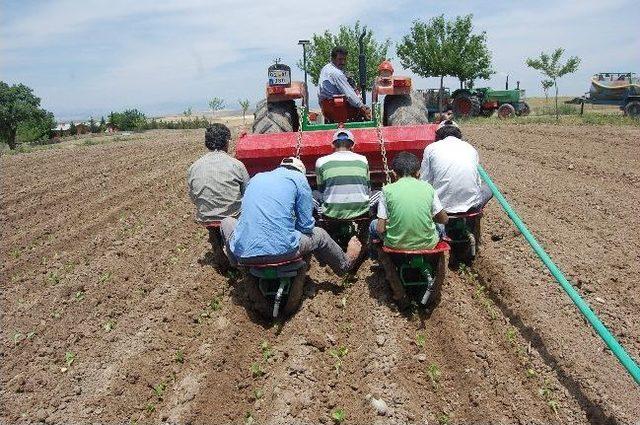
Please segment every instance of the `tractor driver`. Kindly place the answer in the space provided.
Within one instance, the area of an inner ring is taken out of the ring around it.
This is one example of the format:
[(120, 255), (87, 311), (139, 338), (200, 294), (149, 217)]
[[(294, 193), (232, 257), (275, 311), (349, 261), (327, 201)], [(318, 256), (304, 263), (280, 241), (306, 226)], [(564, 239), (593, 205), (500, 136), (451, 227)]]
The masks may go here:
[(313, 253), (321, 264), (328, 264), (337, 275), (348, 273), (353, 268), (362, 248), (361, 244), (355, 236), (349, 241), (346, 254), (324, 229), (314, 226), (312, 191), (305, 176), (306, 170), (304, 165), (298, 158), (288, 157), (275, 170), (256, 174), (250, 181), (242, 201), (242, 210), (238, 221), (231, 216), (222, 221), (221, 231), (226, 242), (227, 254), (231, 264), (260, 264), (284, 261)]
[(341, 47), (334, 47), (331, 52), (331, 61), (321, 69), (319, 80), (319, 102), (325, 119), (332, 122), (340, 122), (340, 117), (336, 113), (332, 97), (343, 94), (346, 98), (346, 105), (348, 113), (347, 120), (356, 121), (363, 119), (371, 120), (371, 112), (370, 108), (366, 106), (353, 88), (349, 83), (348, 79), (344, 72), (347, 59), (347, 52), (345, 48)]
[(427, 146), (424, 151), (420, 174), (422, 179), (430, 183), (435, 189), (445, 210), (449, 213), (461, 213), (481, 209), (492, 197), (492, 193), (489, 187), (481, 181), (477, 168), (479, 161), (479, 155), (475, 148), (467, 142), (462, 140), (462, 132), (456, 123), (450, 120), (441, 122), (436, 132), (436, 142)]

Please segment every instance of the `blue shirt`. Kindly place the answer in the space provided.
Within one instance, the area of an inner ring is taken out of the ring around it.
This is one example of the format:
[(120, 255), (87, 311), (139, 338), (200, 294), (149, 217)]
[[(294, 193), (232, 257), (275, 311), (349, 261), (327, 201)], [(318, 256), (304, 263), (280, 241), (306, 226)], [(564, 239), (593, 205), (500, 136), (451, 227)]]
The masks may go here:
[(315, 224), (313, 216), (313, 201), (311, 189), (306, 178), (302, 173), (281, 166), (272, 171), (257, 174), (250, 180), (243, 198), (240, 218), (229, 244), (231, 250), (237, 258), (248, 258), (260, 256), (284, 255), (296, 252), (298, 249), (301, 233), (311, 234)]
[(343, 71), (330, 62), (321, 69), (319, 80), (319, 100), (330, 99), (335, 95), (345, 95), (348, 102), (355, 108), (360, 108), (364, 105), (362, 101), (348, 81), (346, 76)]

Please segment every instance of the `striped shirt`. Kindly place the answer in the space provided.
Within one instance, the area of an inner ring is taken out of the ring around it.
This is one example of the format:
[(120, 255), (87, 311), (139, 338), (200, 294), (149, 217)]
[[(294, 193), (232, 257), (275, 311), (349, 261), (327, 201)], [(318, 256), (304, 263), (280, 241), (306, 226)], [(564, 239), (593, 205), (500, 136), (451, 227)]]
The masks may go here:
[(340, 219), (349, 219), (366, 214), (369, 210), (370, 182), (367, 158), (351, 151), (338, 151), (320, 158), (316, 161), (316, 173), (318, 189), (322, 196), (322, 204), (321, 210), (324, 216)]
[(187, 178), (190, 198), (196, 206), (196, 221), (207, 222), (221, 220), (226, 217), (237, 217), (240, 211), (242, 196), (249, 181), (249, 175), (244, 165), (238, 160), (232, 157), (223, 151), (216, 150), (205, 154), (190, 166)]

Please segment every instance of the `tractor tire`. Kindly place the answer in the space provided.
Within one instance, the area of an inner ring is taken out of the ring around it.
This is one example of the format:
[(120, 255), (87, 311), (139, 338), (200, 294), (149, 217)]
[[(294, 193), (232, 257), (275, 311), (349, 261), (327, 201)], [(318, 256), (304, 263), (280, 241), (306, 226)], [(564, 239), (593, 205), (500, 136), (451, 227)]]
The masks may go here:
[(636, 118), (640, 117), (640, 101), (631, 101), (626, 104), (624, 108), (624, 113), (627, 117), (628, 116)]
[(512, 105), (508, 104), (504, 104), (499, 107), (497, 112), (498, 118), (503, 119), (511, 118), (515, 116), (515, 109)]
[(305, 265), (299, 269), (297, 275), (294, 277), (286, 302), (281, 310), (280, 316), (288, 317), (296, 312), (299, 308), (302, 302), (304, 290), (304, 285), (307, 273), (309, 263), (307, 261)]
[(254, 114), (254, 120), (252, 128), (253, 133), (260, 134), (289, 132), (298, 131), (298, 115), (294, 101), (274, 102), (269, 102), (262, 100), (256, 106), (256, 110)]
[(459, 94), (452, 100), (452, 109), (455, 117), (475, 117), (481, 114), (481, 103), (477, 96), (474, 96), (464, 92)]
[(531, 111), (529, 105), (525, 102), (523, 102), (522, 107), (519, 112), (518, 115), (521, 116), (527, 116), (529, 115)]
[(439, 257), (437, 263), (434, 279), (435, 280), (432, 292), (427, 301), (425, 305), (422, 305), (422, 308), (432, 310), (439, 304), (441, 299), (442, 287), (445, 281), (446, 276), (447, 262), (446, 254), (442, 253)]
[(258, 279), (247, 271), (243, 281), (250, 303), (252, 309), (262, 317), (268, 320), (272, 320), (273, 303), (262, 294), (259, 287)]
[(482, 109), (480, 113), (483, 117), (487, 117), (487, 118), (492, 116), (495, 111), (494, 109)]
[(413, 91), (408, 95), (388, 95), (384, 97), (383, 118), (383, 126), (392, 126), (413, 125), (424, 124), (429, 123), (428, 110), (423, 96), (419, 93)]

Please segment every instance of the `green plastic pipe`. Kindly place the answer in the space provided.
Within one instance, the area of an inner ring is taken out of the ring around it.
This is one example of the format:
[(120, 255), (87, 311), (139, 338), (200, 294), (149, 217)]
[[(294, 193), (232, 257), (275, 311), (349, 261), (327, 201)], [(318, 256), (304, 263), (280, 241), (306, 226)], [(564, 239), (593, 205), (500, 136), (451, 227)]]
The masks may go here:
[(633, 378), (636, 383), (640, 385), (640, 369), (638, 365), (629, 355), (604, 325), (568, 281), (560, 270), (530, 232), (524, 223), (511, 207), (502, 194), (481, 165), (478, 165), (478, 170), (482, 179), (486, 182), (495, 197), (514, 224), (521, 232), (534, 251), (545, 265), (582, 314), (587, 320)]

